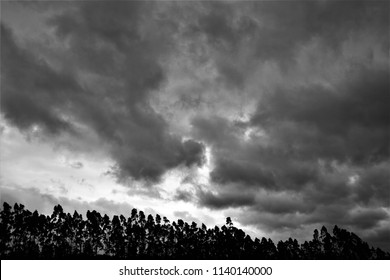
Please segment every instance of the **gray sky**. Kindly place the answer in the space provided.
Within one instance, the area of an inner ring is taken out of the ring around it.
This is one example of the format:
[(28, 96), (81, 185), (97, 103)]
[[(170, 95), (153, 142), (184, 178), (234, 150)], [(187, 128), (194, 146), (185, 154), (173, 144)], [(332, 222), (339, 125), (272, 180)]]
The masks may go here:
[(31, 209), (49, 213), (58, 202), (68, 211), (93, 209), (110, 214), (129, 214), (132, 206), (153, 214), (159, 213), (171, 219), (181, 218), (209, 225), (223, 224), (226, 215), (254, 237), (268, 236), (276, 240), (288, 238), (309, 239), (314, 229), (324, 224), (331, 229), (335, 224), (353, 231), (371, 244), (389, 250), (390, 226), (389, 89), (389, 4), (385, 1), (171, 1), (144, 2), (99, 1), (5, 2), (1, 1), (1, 158), (0, 180), (2, 201), (21, 202)]

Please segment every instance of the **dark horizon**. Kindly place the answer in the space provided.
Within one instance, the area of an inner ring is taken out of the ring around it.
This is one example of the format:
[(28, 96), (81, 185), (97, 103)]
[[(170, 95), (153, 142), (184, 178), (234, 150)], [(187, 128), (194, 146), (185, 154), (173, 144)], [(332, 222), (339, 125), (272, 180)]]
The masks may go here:
[(315, 228), (338, 226), (356, 234), (371, 245), (390, 252), (390, 162), (389, 1), (293, 1), (1, 1), (0, 175), (0, 202), (19, 203), (48, 215), (58, 203), (68, 212), (85, 212), (92, 209), (111, 216), (129, 213), (136, 208), (153, 215), (157, 214), (209, 226), (217, 225), (227, 217), (252, 237), (266, 236), (274, 240), (284, 240), (292, 235), (300, 242), (310, 239)]

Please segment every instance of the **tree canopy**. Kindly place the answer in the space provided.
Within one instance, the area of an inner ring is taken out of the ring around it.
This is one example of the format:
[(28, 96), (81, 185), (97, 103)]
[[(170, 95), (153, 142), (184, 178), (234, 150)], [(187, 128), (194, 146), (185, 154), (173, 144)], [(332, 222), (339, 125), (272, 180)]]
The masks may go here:
[(234, 226), (230, 217), (226, 218), (226, 223), (221, 227), (208, 228), (203, 224), (199, 227), (194, 221), (190, 224), (180, 219), (171, 223), (166, 217), (147, 215), (143, 212), (133, 208), (129, 217), (115, 215), (112, 219), (106, 215), (102, 216), (98, 211), (87, 211), (85, 220), (76, 210), (73, 215), (64, 212), (60, 204), (55, 206), (51, 217), (27, 210), (22, 204), (16, 204), (12, 207), (5, 202), (0, 215), (0, 259), (93, 259), (97, 258), (110, 259), (390, 259), (390, 253), (370, 246), (353, 233), (335, 226), (331, 235), (323, 225), (320, 231), (314, 230), (313, 239), (300, 244), (296, 239), (289, 238), (285, 241), (279, 241), (276, 245), (270, 238), (253, 239), (242, 230)]

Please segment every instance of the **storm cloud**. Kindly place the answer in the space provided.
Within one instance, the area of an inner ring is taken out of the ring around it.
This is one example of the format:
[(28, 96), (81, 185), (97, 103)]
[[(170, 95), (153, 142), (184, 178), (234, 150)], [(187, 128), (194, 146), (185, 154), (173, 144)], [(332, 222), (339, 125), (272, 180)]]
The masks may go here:
[[(75, 135), (93, 132), (108, 147), (107, 152), (116, 162), (114, 169), (119, 180), (130, 177), (154, 181), (158, 181), (165, 171), (183, 164), (187, 166), (202, 164), (203, 144), (193, 140), (183, 140), (181, 136), (172, 134), (167, 123), (150, 105), (148, 99), (152, 90), (157, 90), (165, 78), (161, 63), (166, 55), (169, 42), (163, 35), (164, 31), (151, 27), (147, 30), (142, 22), (145, 12), (153, 16), (148, 7), (139, 1), (112, 5), (106, 2), (90, 3), (81, 3), (75, 6), (69, 4), (68, 9), (46, 20), (50, 27), (54, 29), (57, 41), (66, 46), (64, 59), (55, 65), (51, 65), (28, 50), (19, 46), (13, 37), (11, 29), (2, 24), (2, 63), (3, 67), (2, 100), (2, 111), (7, 119), (23, 130), (41, 128), (51, 133), (69, 132)], [(164, 23), (152, 18), (152, 25), (158, 25), (163, 29)]]
[[(230, 215), (242, 225), (253, 227), (264, 233), (284, 238), (296, 234), (298, 239), (318, 225), (347, 227), (371, 242), (389, 249), (390, 179), (390, 136), (389, 33), (389, 3), (382, 1), (146, 1), (95, 2), (82, 1), (69, 3), (34, 4), (10, 3), (2, 5), (1, 42), (1, 113), (8, 125), (19, 129), (28, 137), (34, 135), (45, 143), (92, 155), (98, 153), (114, 162), (108, 172), (119, 183), (129, 187), (129, 182), (137, 182), (137, 192), (162, 200), (170, 186), (157, 185), (173, 173), (181, 184), (168, 200)], [(200, 218), (191, 213), (177, 209), (175, 216)], [(73, 167), (84, 170), (88, 166), (75, 162)], [(29, 31), (28, 24), (39, 26), (34, 32)], [(22, 17), (30, 12), (31, 18)]]

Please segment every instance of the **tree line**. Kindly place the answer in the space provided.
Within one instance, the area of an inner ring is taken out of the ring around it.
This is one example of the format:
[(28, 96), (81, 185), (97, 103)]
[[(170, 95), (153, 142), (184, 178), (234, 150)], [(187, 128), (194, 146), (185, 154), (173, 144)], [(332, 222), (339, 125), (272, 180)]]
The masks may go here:
[(145, 215), (143, 211), (132, 210), (130, 217), (119, 216), (115, 215), (112, 219), (106, 215), (102, 216), (98, 211), (87, 211), (85, 220), (76, 210), (73, 215), (64, 212), (60, 204), (55, 206), (52, 214), (48, 216), (27, 210), (22, 204), (16, 204), (12, 207), (5, 202), (0, 215), (0, 259), (94, 259), (98, 258), (107, 259), (390, 259), (390, 253), (370, 246), (353, 233), (335, 226), (331, 235), (324, 226), (319, 231), (315, 228), (312, 240), (299, 244), (297, 240), (290, 238), (285, 241), (279, 241), (276, 245), (270, 238), (253, 239), (242, 230), (234, 226), (230, 218), (226, 218), (226, 224), (221, 227), (207, 228), (203, 223), (200, 227), (194, 222), (189, 224), (180, 219), (171, 223), (166, 217)]

